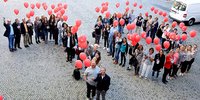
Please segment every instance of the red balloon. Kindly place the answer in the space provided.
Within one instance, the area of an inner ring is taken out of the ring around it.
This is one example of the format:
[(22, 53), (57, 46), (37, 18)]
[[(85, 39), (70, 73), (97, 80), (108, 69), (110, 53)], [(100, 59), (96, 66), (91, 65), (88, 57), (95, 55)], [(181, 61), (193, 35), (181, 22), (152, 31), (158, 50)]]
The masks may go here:
[(172, 27), (175, 28), (177, 26), (177, 22), (175, 21), (172, 23)]
[(44, 5), (43, 8), (45, 10), (47, 10), (48, 6), (46, 5)]
[(52, 3), (51, 8), (54, 9), (55, 7), (54, 3), (53, 5)]
[(109, 2), (105, 2), (105, 5), (108, 6), (109, 4)]
[(172, 32), (172, 34), (171, 32), (169, 38), (173, 40), (175, 40), (176, 36), (176, 33)]
[(127, 25), (126, 27), (129, 32), (131, 29), (131, 24), (127, 24)]
[(19, 14), (19, 10), (18, 9), (14, 9), (14, 12), (17, 16)]
[(67, 9), (68, 5), (66, 4), (64, 4), (63, 8), (64, 6), (64, 9)]
[(162, 15), (164, 13), (161, 11), (160, 10), (159, 15)]
[[(3, 100), (4, 99), (3, 96), (0, 95), (0, 100)], [(4, 2), (7, 2), (7, 0), (4, 0)]]
[(29, 20), (30, 17), (30, 14), (28, 13), (27, 12), (26, 16)]
[(102, 9), (104, 12), (108, 10), (108, 7), (107, 6), (103, 6)]
[(137, 35), (135, 37), (135, 42), (139, 42), (140, 41), (140, 37), (141, 36)]
[[(7, 2), (9, 0), (4, 0), (4, 2)], [(0, 100), (4, 100), (2, 99), (0, 99)]]
[(32, 9), (30, 12), (30, 16), (34, 16), (34, 11)]
[(138, 34), (134, 33), (131, 35), (131, 40), (137, 42), (136, 39), (136, 35)]
[(106, 13), (105, 17), (108, 18), (110, 18), (110, 12), (106, 12)]
[(156, 15), (158, 13), (158, 9), (155, 9), (154, 12)]
[(40, 3), (36, 3), (36, 6), (39, 10), (41, 5)]
[(105, 5), (104, 1), (101, 5), (101, 6), (105, 6)]
[(86, 59), (84, 60), (84, 64), (86, 67), (90, 67), (91, 63), (92, 62), (88, 59)]
[(187, 29), (186, 25), (185, 27), (184, 25), (182, 28), (182, 32), (183, 30), (185, 32)]
[(180, 29), (181, 28), (186, 25), (182, 22), (179, 24)]
[(141, 35), (142, 38), (146, 38), (146, 32), (142, 32)]
[(141, 5), (139, 7), (141, 10), (143, 6)]
[(101, 11), (102, 15), (104, 12), (104, 10), (102, 8)]
[(129, 7), (126, 7), (125, 11), (126, 10), (127, 13), (129, 11)]
[(132, 35), (131, 34), (127, 34), (127, 36), (128, 40), (132, 40)]
[(122, 14), (121, 13), (117, 13), (117, 17), (120, 18), (122, 17)]
[(82, 61), (80, 60), (76, 60), (75, 63), (75, 67), (81, 69), (82, 67)]
[(125, 24), (125, 20), (124, 19), (120, 19), (120, 25), (124, 26), (123, 25)]
[(163, 44), (166, 49), (167, 49), (171, 46), (170, 45), (169, 41), (165, 41)]
[(182, 36), (181, 36), (183, 41), (185, 41), (187, 38), (187, 34), (182, 34)]
[(147, 13), (146, 11), (145, 16), (148, 17), (148, 12)]
[(78, 41), (79, 43), (83, 43), (87, 42), (87, 37), (84, 35), (82, 35), (78, 37)]
[(79, 27), (81, 26), (81, 20), (77, 19), (76, 22), (76, 26)]
[(117, 9), (120, 5), (120, 3), (117, 3), (116, 6)]
[(79, 54), (80, 59), (84, 61), (87, 57), (85, 53), (83, 53), (83, 52)]
[(98, 14), (100, 10), (100, 8), (98, 7), (96, 7), (95, 10)]
[(116, 19), (113, 23), (113, 26), (116, 27), (118, 26), (118, 21)]
[(136, 24), (134, 23), (129, 24), (131, 25), (131, 30), (134, 30), (136, 26)]
[(48, 10), (48, 14), (51, 15), (52, 15), (52, 10)]
[(164, 19), (164, 22), (168, 22), (168, 18), (166, 16)]
[(63, 15), (65, 12), (65, 10), (63, 9), (59, 12)]
[(151, 11), (154, 11), (155, 7), (151, 7)]
[(62, 5), (62, 3), (58, 3), (58, 5), (56, 6), (61, 7)]
[(155, 39), (154, 37), (154, 44), (157, 45), (159, 44), (160, 40), (160, 39), (156, 37)]
[(132, 45), (135, 46), (137, 43), (138, 42), (132, 41)]
[(163, 17), (166, 17), (167, 15), (167, 13), (165, 12), (163, 12)]
[(193, 31), (189, 31), (191, 32), (189, 33), (192, 38), (194, 38), (195, 37), (197, 32), (195, 30), (191, 30)]
[(29, 5), (28, 2), (25, 2), (24, 5), (25, 8), (28, 8)]
[(180, 40), (180, 35), (176, 35), (175, 40), (178, 41)]
[(159, 44), (155, 46), (155, 49), (158, 51), (162, 50), (161, 49), (161, 45)]
[(152, 40), (152, 38), (151, 37), (147, 37), (146, 39), (146, 43), (149, 44), (151, 44)]
[(129, 5), (129, 1), (126, 1), (126, 5), (128, 6)]
[(133, 5), (135, 8), (137, 5), (137, 3), (135, 1)]
[(71, 30), (72, 34), (73, 34), (77, 33), (78, 29), (78, 27), (76, 26), (72, 26)]
[(63, 18), (64, 21), (67, 21), (68, 20), (68, 16), (64, 15)]
[(57, 13), (59, 11), (58, 8), (55, 8), (54, 11), (54, 13)]
[(87, 42), (83, 42), (85, 43), (78, 43), (78, 46), (83, 49), (86, 49), (87, 47)]
[(30, 5), (33, 10), (35, 7), (35, 6), (36, 5), (32, 4)]

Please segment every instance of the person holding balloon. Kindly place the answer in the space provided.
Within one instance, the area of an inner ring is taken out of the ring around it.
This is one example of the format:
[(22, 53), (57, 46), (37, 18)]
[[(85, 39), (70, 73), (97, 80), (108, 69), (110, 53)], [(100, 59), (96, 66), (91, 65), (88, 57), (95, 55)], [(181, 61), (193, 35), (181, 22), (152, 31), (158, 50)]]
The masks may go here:
[(16, 48), (23, 49), (20, 47), (21, 33), (20, 24), (19, 19), (15, 19), (15, 21), (12, 25), (14, 30), (15, 36), (15, 45), (14, 46), (16, 50)]
[(187, 72), (189, 72), (194, 61), (195, 61), (195, 57), (196, 57), (198, 51), (197, 46), (195, 43), (192, 47), (192, 53), (191, 58), (192, 58), (189, 62), (188, 66), (187, 67)]

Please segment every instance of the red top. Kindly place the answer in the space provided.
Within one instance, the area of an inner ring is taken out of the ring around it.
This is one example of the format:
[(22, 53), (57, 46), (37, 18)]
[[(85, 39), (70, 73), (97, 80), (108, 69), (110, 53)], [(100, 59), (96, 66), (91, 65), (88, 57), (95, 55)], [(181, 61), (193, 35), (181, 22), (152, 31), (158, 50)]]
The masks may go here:
[(168, 54), (166, 57), (166, 60), (164, 66), (165, 68), (170, 69), (172, 67), (172, 63), (171, 62), (172, 56)]

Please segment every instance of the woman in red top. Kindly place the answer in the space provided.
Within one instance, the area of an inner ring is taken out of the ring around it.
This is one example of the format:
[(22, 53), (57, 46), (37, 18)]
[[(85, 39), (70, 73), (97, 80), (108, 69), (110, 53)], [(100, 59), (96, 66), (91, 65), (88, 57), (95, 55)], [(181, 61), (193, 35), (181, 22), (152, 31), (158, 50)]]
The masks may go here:
[(173, 59), (173, 51), (171, 50), (166, 57), (166, 60), (164, 66), (164, 71), (162, 79), (162, 81), (165, 85), (168, 81), (166, 79), (167, 75), (169, 74), (174, 60)]

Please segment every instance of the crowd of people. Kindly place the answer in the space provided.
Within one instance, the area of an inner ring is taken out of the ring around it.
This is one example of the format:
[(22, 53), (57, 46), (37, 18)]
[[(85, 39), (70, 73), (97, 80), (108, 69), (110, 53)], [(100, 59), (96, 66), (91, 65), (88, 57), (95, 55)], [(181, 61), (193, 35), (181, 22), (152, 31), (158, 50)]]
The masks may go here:
[[(33, 44), (32, 36), (35, 32), (35, 41), (38, 45), (42, 41), (47, 44), (49, 40), (50, 41), (55, 40), (55, 45), (64, 46), (66, 49), (63, 51), (67, 52), (67, 57), (66, 61), (72, 63), (72, 60), (77, 56), (76, 60), (81, 60), (79, 54), (83, 52), (87, 55), (87, 58), (91, 60), (91, 66), (86, 68), (84, 73), (83, 78), (86, 82), (87, 86), (87, 99), (91, 98), (90, 94), (92, 93), (92, 99), (95, 95), (97, 89), (97, 100), (99, 99), (101, 93), (103, 100), (105, 100), (105, 96), (106, 92), (109, 88), (111, 78), (106, 74), (106, 68), (100, 66), (101, 57), (101, 53), (98, 49), (101, 43), (101, 39), (103, 39), (103, 49), (105, 49), (108, 54), (108, 56), (112, 56), (113, 64), (117, 65), (120, 58), (121, 60), (118, 66), (127, 67), (127, 70), (135, 69), (135, 75), (141, 78), (147, 79), (151, 76), (148, 76), (151, 71), (153, 79), (156, 72), (155, 78), (159, 78), (159, 74), (164, 68), (164, 72), (162, 77), (162, 81), (165, 85), (167, 82), (167, 75), (169, 79), (176, 79), (179, 75), (182, 76), (189, 72), (197, 54), (197, 44), (188, 44), (180, 39), (176, 40), (170, 39), (168, 35), (163, 33), (168, 32), (173, 32), (176, 34), (180, 34), (177, 28), (171, 26), (169, 23), (163, 22), (159, 25), (158, 16), (153, 19), (153, 15), (143, 16), (141, 12), (136, 18), (133, 10), (132, 9), (129, 15), (128, 12), (125, 13), (119, 18), (116, 13), (110, 18), (99, 16), (94, 27), (94, 31), (92, 35), (95, 39), (95, 44), (91, 47), (88, 40), (87, 44), (87, 48), (80, 48), (78, 44), (78, 38), (77, 33), (72, 34), (71, 30), (72, 26), (68, 26), (68, 24), (64, 22), (62, 18), (59, 18), (52, 14), (49, 19), (44, 16), (40, 17), (36, 17), (34, 23), (30, 19), (26, 20), (25, 17), (20, 24), (19, 19), (15, 19), (15, 21), (12, 25), (10, 20), (8, 18), (7, 23), (4, 17), (4, 25), (6, 29), (4, 36), (8, 38), (9, 45), (9, 49), (12, 53), (18, 49), (16, 48), (22, 49), (20, 45), (21, 35), (23, 36), (24, 47), (27, 48)], [(141, 42), (134, 44), (127, 38), (127, 34), (138, 33), (136, 34), (141, 34), (142, 30), (147, 33), (146, 37), (151, 37), (152, 40), (156, 37), (160, 39), (160, 43), (163, 49), (158, 51), (159, 52), (155, 54), (154, 48), (146, 48), (144, 47), (145, 43)], [(135, 23), (137, 29), (129, 31), (126, 34), (124, 28), (130, 23)], [(78, 68), (76, 68), (73, 75), (75, 79), (79, 80), (81, 75)], [(164, 48), (163, 44), (166, 40), (170, 42), (170, 47), (166, 49)], [(114, 21), (120, 21), (122, 19), (126, 22), (123, 24), (113, 25)], [(149, 49), (146, 53), (144, 50), (144, 48)], [(185, 31), (181, 34), (188, 34)], [(180, 75), (177, 74), (180, 68)], [(126, 62), (128, 65), (126, 66)]]

